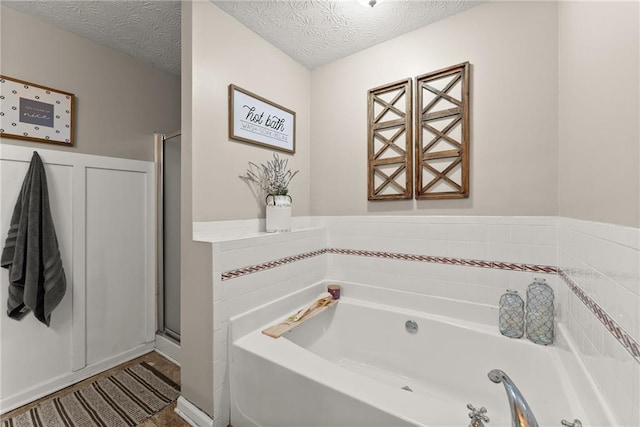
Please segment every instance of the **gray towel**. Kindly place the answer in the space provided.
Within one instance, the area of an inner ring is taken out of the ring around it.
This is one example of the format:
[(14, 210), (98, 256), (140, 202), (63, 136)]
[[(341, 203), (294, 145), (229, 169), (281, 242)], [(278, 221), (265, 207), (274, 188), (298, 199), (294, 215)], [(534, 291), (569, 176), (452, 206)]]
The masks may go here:
[(3, 251), (0, 258), (0, 266), (9, 269), (9, 281), (8, 316), (19, 320), (31, 310), (39, 321), (49, 326), (52, 312), (61, 301), (66, 291), (66, 281), (56, 235), (50, 209), (47, 183), (44, 167), (38, 153), (34, 152), (28, 171), (23, 183), (11, 220), (10, 227)]

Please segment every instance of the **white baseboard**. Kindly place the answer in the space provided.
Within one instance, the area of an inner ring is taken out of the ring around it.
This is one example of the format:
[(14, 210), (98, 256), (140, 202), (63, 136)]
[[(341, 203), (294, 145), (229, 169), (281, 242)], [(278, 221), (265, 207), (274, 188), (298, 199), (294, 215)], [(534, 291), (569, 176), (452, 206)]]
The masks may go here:
[(155, 351), (172, 362), (179, 366), (180, 366), (180, 345), (168, 338), (163, 335), (157, 334), (155, 336)]
[(194, 427), (213, 427), (213, 420), (206, 414), (182, 396), (180, 396), (177, 401), (175, 412), (190, 425)]
[(5, 413), (55, 392), (100, 373), (150, 352), (154, 350), (154, 342), (150, 342), (137, 347), (88, 366), (77, 371), (64, 374), (41, 383), (27, 389), (15, 395), (0, 399), (0, 414)]

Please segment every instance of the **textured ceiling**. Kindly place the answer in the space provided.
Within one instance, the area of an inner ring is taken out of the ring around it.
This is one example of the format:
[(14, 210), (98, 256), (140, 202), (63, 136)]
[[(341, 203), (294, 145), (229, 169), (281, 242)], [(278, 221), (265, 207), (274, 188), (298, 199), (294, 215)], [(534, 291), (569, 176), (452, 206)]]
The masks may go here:
[(134, 57), (142, 61), (175, 74), (180, 74), (180, 44), (181, 40), (180, 25), (180, 1), (99, 1), (93, 0), (71, 1), (12, 1), (2, 0), (2, 4), (35, 17), (41, 20), (112, 48)]
[(363, 6), (354, 0), (329, 1), (325, 0), (305, 0), (217, 1), (211, 1), (269, 42), (309, 69), (313, 69), (460, 12), (477, 5), (481, 1), (457, 0), (386, 0), (372, 8)]
[[(386, 0), (373, 8), (361, 6), (354, 0), (299, 0), (211, 1), (259, 35), (309, 69), (313, 69), (460, 12), (482, 2), (474, 0)], [(180, 2), (165, 0), (148, 1), (94, 0), (70, 1), (63, 0), (47, 1), (24, 1), (2, 0), (2, 4), (122, 52), (175, 74), (180, 74)]]

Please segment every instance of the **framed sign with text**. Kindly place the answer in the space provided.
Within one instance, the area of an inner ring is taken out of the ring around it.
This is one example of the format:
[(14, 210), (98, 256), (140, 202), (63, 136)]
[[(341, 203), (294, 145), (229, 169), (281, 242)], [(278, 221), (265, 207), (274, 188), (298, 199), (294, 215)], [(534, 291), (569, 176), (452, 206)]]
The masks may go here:
[(249, 143), (292, 154), (295, 154), (295, 128), (296, 114), (297, 113), (232, 84), (229, 87), (229, 138), (235, 140)]
[(69, 93), (5, 76), (0, 76), (0, 136), (4, 137), (74, 146), (74, 112), (75, 96)]

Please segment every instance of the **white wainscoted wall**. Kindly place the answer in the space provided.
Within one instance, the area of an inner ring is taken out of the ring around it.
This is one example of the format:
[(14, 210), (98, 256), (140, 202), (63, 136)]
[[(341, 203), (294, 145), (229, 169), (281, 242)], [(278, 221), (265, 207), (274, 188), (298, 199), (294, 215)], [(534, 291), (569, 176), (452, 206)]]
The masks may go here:
[[(4, 312), (0, 316), (0, 412), (5, 412), (153, 349), (155, 334), (155, 248), (154, 219), (155, 199), (153, 162), (149, 162), (74, 153), (47, 149), (36, 148), (45, 166), (52, 212), (67, 281), (67, 293), (53, 314), (50, 328), (46, 327), (29, 314), (20, 321), (8, 318)], [(34, 148), (2, 143), (0, 147), (0, 236), (4, 245), (13, 209), (31, 158)], [(8, 291), (8, 271), (0, 269), (0, 304), (5, 305)]]
[(258, 233), (259, 222), (255, 220), (196, 223), (194, 229), (197, 240), (213, 241), (214, 288), (214, 426), (226, 426), (229, 421), (229, 402), (227, 356), (227, 326), (229, 317), (264, 304), (293, 291), (324, 280), (365, 284), (374, 292), (378, 289), (391, 289), (434, 297), (445, 307), (448, 299), (462, 300), (496, 307), (496, 323), (499, 297), (507, 289), (517, 289), (522, 295), (534, 277), (544, 277), (556, 292), (556, 317), (569, 331), (572, 342), (556, 342), (560, 347), (576, 349), (582, 364), (567, 369), (586, 369), (591, 374), (596, 390), (609, 403), (613, 417), (621, 425), (640, 425), (638, 403), (640, 399), (640, 350), (637, 346), (639, 335), (640, 287), (640, 233), (638, 229), (552, 217), (446, 216), (338, 216), (298, 218), (297, 231), (281, 234)]

